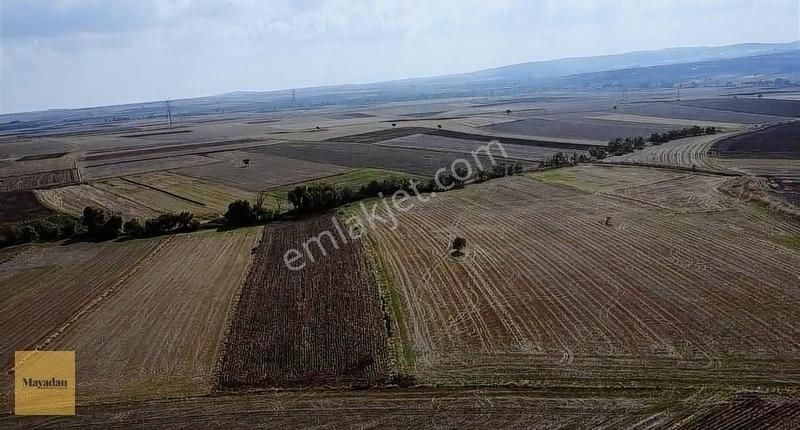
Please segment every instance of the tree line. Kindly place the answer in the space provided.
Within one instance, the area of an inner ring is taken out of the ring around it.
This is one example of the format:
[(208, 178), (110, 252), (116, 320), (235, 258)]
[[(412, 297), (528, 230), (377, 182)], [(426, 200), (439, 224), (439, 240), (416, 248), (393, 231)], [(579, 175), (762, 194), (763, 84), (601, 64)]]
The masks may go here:
[[(481, 182), (521, 173), (523, 168), (517, 163), (502, 163), (493, 165), (490, 169), (479, 169), (473, 173), (462, 167), (426, 181), (413, 181), (409, 178), (391, 177), (380, 180), (373, 180), (356, 189), (320, 182), (296, 186), (287, 192), (287, 199), (293, 208), (286, 212), (266, 209), (263, 192), (253, 203), (247, 200), (237, 200), (229, 204), (224, 216), (215, 224), (229, 228), (265, 224), (276, 220), (298, 219), (371, 197), (388, 196), (402, 190), (411, 195), (435, 192), (439, 193), (462, 188), (468, 181)], [(0, 226), (0, 246), (78, 238), (96, 241), (112, 240), (124, 236), (133, 238), (152, 237), (161, 235), (197, 231), (201, 226), (200, 221), (189, 211), (162, 214), (156, 217), (147, 219), (132, 218), (124, 221), (121, 215), (95, 206), (86, 206), (79, 219), (64, 213), (38, 220)]]
[(605, 158), (609, 153), (612, 155), (621, 155), (643, 149), (648, 142), (654, 145), (659, 145), (674, 140), (690, 137), (715, 134), (719, 131), (714, 127), (707, 127), (693, 126), (681, 129), (673, 130), (663, 133), (652, 133), (650, 137), (646, 139), (640, 136), (636, 137), (617, 138), (610, 140), (606, 148), (599, 147), (590, 149), (590, 155), (598, 159)]
[(435, 192), (440, 193), (464, 187), (467, 181), (482, 182), (501, 177), (522, 173), (522, 167), (517, 163), (500, 163), (487, 170), (479, 169), (471, 175), (467, 168), (457, 168), (451, 173), (445, 173), (427, 181), (416, 181), (409, 178), (391, 177), (380, 180), (373, 180), (357, 189), (338, 186), (324, 182), (298, 185), (287, 192), (287, 200), (292, 206), (292, 210), (282, 213), (265, 209), (261, 197), (253, 205), (247, 200), (238, 200), (230, 204), (224, 216), (226, 227), (235, 227), (262, 224), (281, 219), (298, 219), (362, 200), (382, 196), (389, 196), (401, 190), (411, 195)]

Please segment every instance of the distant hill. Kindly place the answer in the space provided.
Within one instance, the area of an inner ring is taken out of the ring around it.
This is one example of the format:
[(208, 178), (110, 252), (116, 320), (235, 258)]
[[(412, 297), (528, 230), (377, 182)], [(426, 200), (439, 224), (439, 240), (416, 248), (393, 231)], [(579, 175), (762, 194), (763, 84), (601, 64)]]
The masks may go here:
[(771, 54), (656, 66), (640, 67), (580, 74), (556, 78), (542, 83), (542, 85), (557, 88), (582, 88), (627, 87), (667, 87), (680, 84), (724, 83), (728, 81), (737, 84), (743, 80), (755, 80), (772, 79), (778, 77), (787, 78), (796, 83), (800, 80), (800, 48), (795, 50)]
[[(707, 81), (730, 81), (736, 84), (749, 79), (788, 78), (795, 82), (800, 81), (800, 42), (769, 44), (754, 43), (717, 47), (679, 48), (525, 63), (461, 74), (372, 83), (306, 88), (268, 92), (239, 91), (219, 95), (171, 101), (173, 115), (182, 116), (245, 112), (272, 112), (277, 110), (299, 108), (305, 109), (333, 105), (353, 105), (452, 97), (487, 96), (507, 96), (547, 89), (599, 89), (619, 87), (668, 87), (695, 82), (702, 84)], [(124, 105), (0, 115), (0, 134), (49, 125), (54, 126), (67, 121), (117, 122), (133, 118), (161, 117), (165, 112), (164, 101)]]
[(674, 48), (659, 50), (630, 52), (625, 54), (560, 59), (556, 60), (524, 63), (479, 71), (458, 76), (474, 79), (492, 79), (520, 81), (586, 73), (654, 66), (756, 56), (800, 50), (800, 41), (774, 44), (753, 43), (716, 47), (704, 47)]

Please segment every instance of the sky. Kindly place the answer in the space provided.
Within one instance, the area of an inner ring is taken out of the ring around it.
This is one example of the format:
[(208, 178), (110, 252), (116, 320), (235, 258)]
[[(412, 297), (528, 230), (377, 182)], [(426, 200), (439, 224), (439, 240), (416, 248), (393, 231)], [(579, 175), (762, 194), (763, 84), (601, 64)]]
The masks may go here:
[(349, 83), (361, 83), (473, 71), (523, 62), (683, 46), (714, 46), (748, 42), (786, 42), (800, 39), (800, 7), (797, 0), (287, 0), (0, 0), (0, 113), (105, 105), (212, 95), (236, 90), (261, 91)]

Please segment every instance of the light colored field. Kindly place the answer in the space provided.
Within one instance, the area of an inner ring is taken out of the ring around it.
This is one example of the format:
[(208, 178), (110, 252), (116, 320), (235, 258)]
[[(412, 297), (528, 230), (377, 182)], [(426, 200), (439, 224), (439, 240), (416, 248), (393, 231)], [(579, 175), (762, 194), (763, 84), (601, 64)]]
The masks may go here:
[(645, 185), (635, 186), (614, 190), (612, 194), (677, 211), (707, 211), (724, 210), (736, 206), (736, 201), (717, 189), (730, 178), (725, 177), (693, 174), (686, 174), (672, 179), (668, 179)]
[(586, 119), (591, 119), (637, 123), (659, 124), (672, 125), (679, 127), (688, 127), (696, 125), (703, 127), (715, 127), (724, 129), (735, 130), (743, 129), (745, 125), (737, 123), (706, 121), (701, 121), (684, 119), (637, 115), (627, 114), (602, 114), (604, 115), (587, 116)]
[[(409, 136), (393, 139), (382, 142), (377, 146), (384, 146), (404, 148), (436, 150), (457, 153), (468, 155), (482, 147), (486, 146), (487, 142), (483, 142), (428, 135), (417, 134)], [(569, 151), (564, 149), (540, 147), (523, 145), (503, 144), (503, 147), (507, 155), (511, 158), (538, 162), (550, 157), (555, 153)], [(502, 152), (493, 146), (492, 155), (502, 159)], [(481, 151), (480, 154), (485, 154), (485, 151)]]
[(731, 198), (718, 191), (718, 187), (726, 181), (727, 177), (687, 173), (676, 171), (630, 166), (585, 165), (530, 173), (526, 176), (551, 184), (565, 185), (585, 191), (627, 198), (637, 202), (676, 211), (697, 211), (720, 210), (732, 207), (734, 203)]
[[(13, 380), (7, 372), (13, 365), (14, 350), (31, 350), (71, 324), (76, 317), (97, 304), (97, 300), (109, 291), (118, 289), (125, 280), (144, 268), (146, 261), (158, 252), (162, 240), (148, 240), (123, 243), (80, 243), (67, 246), (54, 245), (29, 247), (1, 266), (0, 275), (0, 372), (0, 405), (3, 411), (11, 410), (10, 402)], [(103, 342), (96, 338), (99, 347)]]
[[(399, 228), (380, 227), (370, 232), (370, 245), (386, 280), (393, 322), (397, 321), (404, 342), (397, 356), (401, 367), (418, 375), (423, 381), (486, 384), (508, 381), (538, 385), (689, 386), (698, 384), (773, 385), (798, 383), (800, 374), (796, 356), (800, 351), (799, 291), (795, 287), (800, 276), (800, 252), (777, 243), (782, 238), (798, 236), (800, 226), (743, 207), (713, 214), (677, 213), (627, 198), (594, 194), (514, 176), (434, 197), (399, 215)], [(464, 257), (454, 258), (446, 252), (455, 235), (468, 241)]]
[(87, 184), (34, 191), (38, 200), (45, 206), (53, 210), (80, 217), (85, 207), (90, 206), (98, 207), (115, 214), (119, 214), (125, 218), (136, 218), (145, 219), (157, 216), (160, 212), (154, 208), (147, 207), (125, 196), (121, 196)]
[(140, 160), (134, 159), (125, 161), (111, 160), (107, 160), (88, 164), (84, 171), (86, 180), (93, 180), (138, 174), (164, 170), (206, 165), (219, 163), (219, 160), (199, 155), (183, 155), (179, 156), (149, 160)]
[(683, 173), (666, 170), (622, 166), (596, 165), (582, 164), (574, 167), (547, 170), (528, 173), (527, 175), (533, 178), (547, 183), (565, 185), (589, 192), (608, 192), (622, 188), (648, 184), (659, 181), (681, 177)]
[(716, 141), (732, 136), (737, 133), (721, 133), (713, 135), (707, 135), (674, 140), (660, 145), (650, 145), (641, 150), (618, 156), (611, 156), (599, 162), (641, 163), (692, 168), (693, 167), (723, 171), (727, 170), (717, 159), (710, 156), (709, 151)]
[(202, 218), (214, 218), (225, 212), (229, 203), (239, 199), (255, 200), (255, 193), (241, 190), (207, 181), (168, 172), (155, 172), (123, 178), (112, 178), (87, 184), (35, 191), (37, 197), (41, 203), (50, 209), (79, 216), (86, 206), (96, 206), (126, 218), (151, 218), (163, 213), (178, 213), (182, 211), (189, 211)]
[(61, 157), (24, 161), (15, 161), (0, 168), (0, 178), (30, 174), (41, 173), (64, 170), (73, 169), (77, 168), (78, 154), (67, 154)]
[(238, 199), (255, 200), (256, 193), (235, 188), (201, 179), (194, 178), (170, 172), (154, 172), (145, 174), (128, 177), (128, 179), (187, 198), (196, 202), (203, 203), (206, 207), (198, 212), (205, 215), (223, 214), (230, 203)]
[[(257, 192), (266, 189), (286, 184), (301, 182), (345, 172), (351, 169), (345, 167), (304, 161), (262, 154), (239, 151), (233, 151), (210, 155), (214, 158), (224, 162), (211, 165), (176, 169), (174, 173), (207, 180), (213, 182), (226, 184), (231, 187)], [(243, 159), (250, 159), (249, 167), (243, 167)]]
[(77, 156), (72, 153), (62, 157), (39, 160), (13, 162), (0, 167), (0, 192), (18, 191), (76, 183), (82, 181), (82, 170), (79, 165)]
[(245, 274), (250, 258), (250, 253), (260, 229), (248, 229), (224, 233), (210, 232), (173, 236), (167, 239), (155, 258), (133, 275), (99, 306), (82, 317), (50, 345), (49, 349), (77, 351), (77, 389), (79, 403), (108, 399), (156, 398), (172, 395), (205, 394), (214, 383), (213, 369), (217, 359), (231, 304)]
[(158, 213), (178, 213), (184, 211), (200, 214), (205, 214), (206, 208), (202, 203), (180, 198), (156, 189), (150, 188), (141, 184), (122, 178), (113, 178), (107, 180), (93, 183), (92, 186), (103, 191), (115, 196), (114, 198), (132, 201), (146, 208), (154, 211)]

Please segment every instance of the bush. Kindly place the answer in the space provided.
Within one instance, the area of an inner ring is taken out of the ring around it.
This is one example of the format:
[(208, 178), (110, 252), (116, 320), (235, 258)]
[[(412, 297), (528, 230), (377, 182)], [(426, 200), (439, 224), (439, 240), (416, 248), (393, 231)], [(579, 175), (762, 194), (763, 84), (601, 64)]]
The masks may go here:
[(224, 215), (226, 224), (230, 226), (238, 226), (249, 225), (255, 222), (255, 218), (249, 201), (245, 200), (238, 200), (229, 204), (228, 209)]
[(39, 234), (32, 225), (27, 225), (21, 228), (21, 240), (25, 243), (30, 243), (39, 241)]
[(2, 225), (0, 228), (0, 245), (5, 246), (10, 246), (15, 244), (22, 240), (22, 232), (20, 227), (16, 225)]
[(139, 237), (144, 235), (145, 229), (140, 220), (136, 218), (134, 218), (125, 222), (123, 226), (123, 232), (127, 235), (134, 237)]
[(95, 234), (93, 237), (100, 240), (108, 240), (116, 238), (120, 236), (123, 226), (123, 222), (122, 218), (118, 215), (113, 215), (108, 218), (101, 226), (97, 226)]

